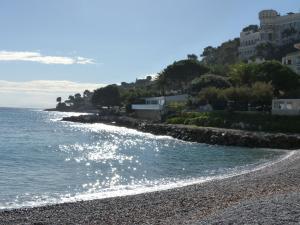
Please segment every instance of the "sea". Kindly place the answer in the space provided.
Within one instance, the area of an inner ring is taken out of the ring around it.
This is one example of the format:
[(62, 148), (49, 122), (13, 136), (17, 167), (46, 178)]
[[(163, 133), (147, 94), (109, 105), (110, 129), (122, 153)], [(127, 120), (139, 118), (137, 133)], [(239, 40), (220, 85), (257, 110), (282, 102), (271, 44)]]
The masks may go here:
[(62, 117), (80, 115), (76, 113), (46, 112), (42, 110), (27, 109), (0, 108), (0, 210), (40, 206), (59, 203), (106, 198), (162, 190), (229, 177), (259, 169), (277, 161), (287, 156), (286, 152), (280, 150), (266, 149), (254, 149), (238, 147), (228, 147), (181, 141), (167, 136), (157, 136), (122, 127), (102, 124), (84, 124), (61, 121)]

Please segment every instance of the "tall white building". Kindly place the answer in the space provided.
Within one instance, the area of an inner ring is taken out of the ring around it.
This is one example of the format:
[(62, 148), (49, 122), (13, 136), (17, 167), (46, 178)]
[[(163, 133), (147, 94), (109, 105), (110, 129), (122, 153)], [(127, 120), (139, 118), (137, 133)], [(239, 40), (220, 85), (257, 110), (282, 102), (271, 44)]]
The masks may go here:
[(241, 59), (248, 59), (256, 54), (256, 46), (263, 43), (271, 43), (280, 46), (291, 43), (295, 41), (300, 39), (300, 13), (289, 13), (285, 15), (281, 16), (277, 11), (273, 10), (264, 10), (259, 13), (260, 26), (257, 31), (252, 29), (243, 31), (240, 34), (240, 40), (239, 55)]

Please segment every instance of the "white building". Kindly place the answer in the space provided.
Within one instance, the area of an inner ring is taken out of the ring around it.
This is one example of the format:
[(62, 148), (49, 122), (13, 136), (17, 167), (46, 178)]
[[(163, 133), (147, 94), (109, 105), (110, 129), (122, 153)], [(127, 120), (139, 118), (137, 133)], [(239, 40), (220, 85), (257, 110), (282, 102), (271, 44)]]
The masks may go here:
[(277, 11), (273, 10), (264, 10), (259, 13), (260, 26), (258, 30), (254, 30), (242, 31), (240, 34), (240, 40), (239, 55), (241, 59), (248, 59), (256, 54), (256, 49), (257, 45), (264, 43), (271, 43), (280, 46), (290, 43), (300, 38), (300, 13), (288, 13), (287, 15), (281, 16)]
[(166, 112), (166, 106), (176, 102), (177, 103), (183, 103), (187, 102), (189, 96), (185, 94), (183, 95), (166, 96), (154, 97), (144, 98), (145, 102), (145, 104), (133, 104), (131, 109), (135, 111), (136, 117), (141, 118), (155, 120), (161, 120), (161, 118)]
[(275, 115), (300, 115), (300, 99), (274, 99), (272, 102), (272, 114)]
[[(296, 52), (291, 53), (282, 58), (282, 64), (286, 65), (292, 69), (295, 72), (300, 75), (300, 51), (296, 51)], [(298, 44), (296, 44), (295, 47), (296, 49), (300, 50), (300, 43)]]

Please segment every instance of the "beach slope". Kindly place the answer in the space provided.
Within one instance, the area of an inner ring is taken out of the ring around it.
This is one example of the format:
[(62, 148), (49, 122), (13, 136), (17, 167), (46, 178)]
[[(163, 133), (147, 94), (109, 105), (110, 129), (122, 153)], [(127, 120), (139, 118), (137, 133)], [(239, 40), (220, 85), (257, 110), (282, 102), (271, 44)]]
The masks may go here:
[(289, 152), (290, 156), (281, 161), (252, 172), (224, 179), (169, 190), (115, 198), (69, 203), (26, 209), (19, 209), (0, 212), (0, 224), (7, 225), (18, 224), (27, 225), (31, 224), (40, 225), (46, 225), (53, 224), (57, 225), (100, 224), (177, 224), (261, 224), (298, 224), (300, 221), (300, 209), (298, 201), (300, 193), (300, 152), (297, 151), (293, 152)]

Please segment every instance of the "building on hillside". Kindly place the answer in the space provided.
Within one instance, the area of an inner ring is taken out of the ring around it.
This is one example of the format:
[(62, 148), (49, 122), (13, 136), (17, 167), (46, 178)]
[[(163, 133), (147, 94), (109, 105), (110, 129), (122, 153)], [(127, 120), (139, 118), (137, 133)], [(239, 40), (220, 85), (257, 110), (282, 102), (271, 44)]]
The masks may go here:
[(135, 84), (139, 86), (145, 86), (151, 84), (152, 78), (151, 76), (148, 76), (144, 79), (136, 79), (136, 80)]
[(275, 115), (300, 115), (300, 99), (274, 99), (272, 102), (272, 114)]
[(291, 53), (282, 58), (282, 64), (286, 65), (292, 69), (295, 72), (300, 75), (300, 43), (296, 44), (295, 43), (295, 48), (299, 50), (298, 51)]
[(157, 121), (162, 119), (163, 115), (164, 115), (168, 112), (167, 106), (173, 103), (186, 103), (188, 100), (188, 96), (189, 95), (185, 94), (183, 95), (165, 96), (155, 97), (143, 98), (145, 104), (132, 104), (132, 109), (135, 113), (135, 116), (138, 118), (153, 120)]
[(292, 43), (296, 40), (300, 39), (300, 13), (289, 13), (285, 15), (281, 16), (277, 11), (273, 10), (264, 10), (259, 13), (260, 27), (257, 29), (245, 29), (240, 33), (240, 37), (239, 58), (246, 60), (252, 57), (256, 54), (256, 47), (263, 43), (271, 43), (277, 46), (281, 46), (287, 44)]

